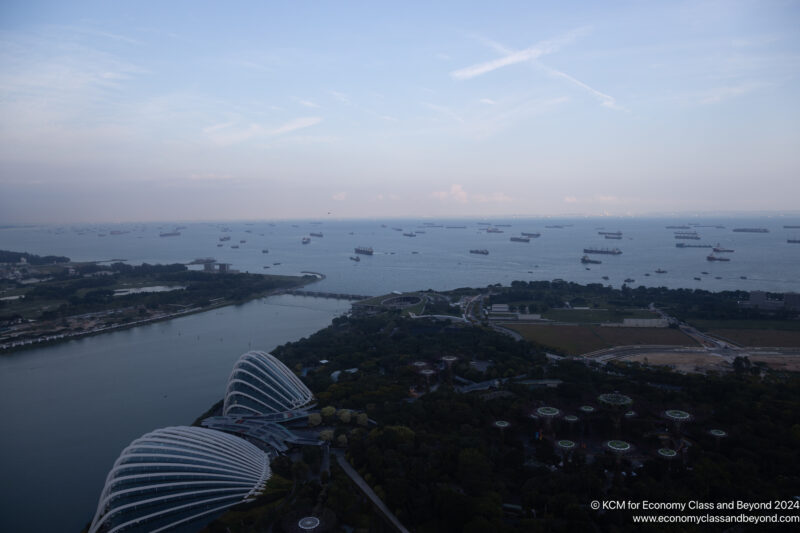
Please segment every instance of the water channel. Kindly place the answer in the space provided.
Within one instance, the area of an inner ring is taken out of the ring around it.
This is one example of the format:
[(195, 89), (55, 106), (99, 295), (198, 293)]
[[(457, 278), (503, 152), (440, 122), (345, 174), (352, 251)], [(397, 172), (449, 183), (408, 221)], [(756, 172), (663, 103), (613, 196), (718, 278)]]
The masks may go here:
[(123, 448), (136, 438), (158, 427), (189, 424), (224, 395), (227, 378), (236, 359), (250, 349), (270, 351), (278, 345), (304, 337), (330, 324), (331, 319), (349, 310), (349, 301), (282, 295), (139, 327), (0, 356), (0, 404), (3, 410), (3, 427), (0, 439), (0, 532), (78, 532), (92, 517), (107, 473)]

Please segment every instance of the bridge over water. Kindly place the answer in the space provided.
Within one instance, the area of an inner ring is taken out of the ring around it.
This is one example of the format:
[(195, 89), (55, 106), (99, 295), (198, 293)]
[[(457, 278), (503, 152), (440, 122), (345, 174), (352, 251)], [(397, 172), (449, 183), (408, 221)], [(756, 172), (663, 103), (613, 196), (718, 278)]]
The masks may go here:
[(346, 293), (336, 293), (319, 291), (315, 291), (296, 289), (288, 289), (283, 292), (292, 295), (322, 298), (328, 298), (356, 301), (365, 300), (373, 297), (371, 296), (361, 295)]

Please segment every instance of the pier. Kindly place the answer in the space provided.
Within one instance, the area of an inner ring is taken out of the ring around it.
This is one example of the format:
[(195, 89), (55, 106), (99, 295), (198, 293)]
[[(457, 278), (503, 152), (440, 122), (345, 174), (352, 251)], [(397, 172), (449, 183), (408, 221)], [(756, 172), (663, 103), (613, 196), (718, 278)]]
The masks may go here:
[(299, 296), (305, 296), (323, 298), (327, 298), (357, 301), (365, 300), (373, 297), (371, 296), (344, 293), (335, 293), (318, 291), (314, 291), (295, 289), (287, 289), (282, 293)]

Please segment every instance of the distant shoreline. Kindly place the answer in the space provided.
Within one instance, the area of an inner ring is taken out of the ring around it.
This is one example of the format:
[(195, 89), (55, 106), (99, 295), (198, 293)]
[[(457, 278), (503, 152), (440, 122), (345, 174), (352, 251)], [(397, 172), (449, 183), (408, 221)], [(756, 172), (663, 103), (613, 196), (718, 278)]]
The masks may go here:
[(265, 293), (256, 294), (246, 299), (238, 301), (227, 301), (214, 303), (207, 306), (190, 308), (185, 310), (135, 321), (107, 326), (87, 331), (83, 331), (54, 335), (46, 335), (26, 341), (19, 341), (0, 345), (0, 357), (32, 348), (50, 346), (68, 341), (122, 330), (169, 320), (233, 305), (238, 305), (250, 302), (254, 300), (283, 294), (286, 290), (295, 289), (320, 281), (325, 278), (324, 274), (314, 273), (321, 277), (305, 280), (294, 287), (275, 289)]

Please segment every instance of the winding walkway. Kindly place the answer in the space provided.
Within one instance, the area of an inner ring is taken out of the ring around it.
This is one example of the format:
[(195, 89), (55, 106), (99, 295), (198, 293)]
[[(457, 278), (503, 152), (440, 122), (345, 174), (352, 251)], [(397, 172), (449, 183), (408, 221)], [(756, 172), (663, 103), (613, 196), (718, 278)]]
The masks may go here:
[(338, 463), (342, 467), (345, 472), (356, 484), (361, 490), (384, 515), (395, 529), (401, 533), (410, 533), (408, 529), (404, 527), (394, 514), (388, 508), (360, 475), (344, 457), (344, 453), (340, 450), (331, 450), (331, 453), (335, 455)]

